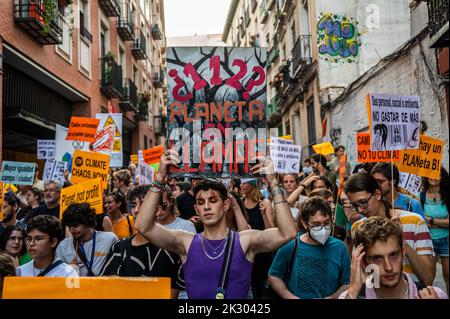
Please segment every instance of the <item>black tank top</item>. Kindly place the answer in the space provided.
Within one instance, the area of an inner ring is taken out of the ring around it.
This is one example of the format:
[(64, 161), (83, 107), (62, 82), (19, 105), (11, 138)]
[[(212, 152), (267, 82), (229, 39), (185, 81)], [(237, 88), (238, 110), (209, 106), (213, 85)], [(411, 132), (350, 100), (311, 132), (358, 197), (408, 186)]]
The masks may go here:
[(261, 211), (259, 207), (259, 204), (257, 204), (252, 208), (246, 208), (249, 218), (249, 223), (252, 229), (263, 230), (265, 229), (264, 221), (262, 215), (261, 216)]

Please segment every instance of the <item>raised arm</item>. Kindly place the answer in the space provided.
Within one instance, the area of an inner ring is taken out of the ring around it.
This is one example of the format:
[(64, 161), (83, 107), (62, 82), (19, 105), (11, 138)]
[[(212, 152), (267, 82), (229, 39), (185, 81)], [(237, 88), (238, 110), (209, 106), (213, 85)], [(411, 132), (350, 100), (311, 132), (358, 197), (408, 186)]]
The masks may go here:
[(313, 174), (311, 174), (304, 180), (300, 183), (299, 187), (292, 192), (287, 199), (288, 204), (291, 205), (295, 203), (299, 198), (301, 194), (311, 183), (319, 178), (317, 175)]
[(180, 161), (177, 153), (173, 150), (169, 150), (162, 155), (158, 174), (155, 182), (145, 197), (142, 206), (135, 223), (135, 227), (138, 232), (153, 244), (158, 247), (174, 252), (182, 256), (186, 255), (188, 245), (193, 237), (191, 233), (179, 230), (170, 230), (156, 223), (156, 214), (161, 197), (162, 185), (163, 184), (167, 174), (167, 169), (169, 165), (177, 165)]

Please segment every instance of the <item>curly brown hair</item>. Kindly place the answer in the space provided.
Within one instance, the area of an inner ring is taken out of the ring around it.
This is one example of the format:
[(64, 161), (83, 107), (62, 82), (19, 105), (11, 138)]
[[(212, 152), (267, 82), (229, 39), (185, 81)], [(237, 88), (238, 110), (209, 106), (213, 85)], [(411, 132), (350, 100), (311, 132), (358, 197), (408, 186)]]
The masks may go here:
[(388, 242), (387, 241), (389, 237), (394, 236), (397, 240), (401, 248), (403, 244), (403, 233), (401, 228), (396, 223), (389, 219), (384, 217), (377, 216), (373, 216), (363, 221), (355, 232), (353, 242), (355, 247), (359, 245), (359, 244), (363, 244), (364, 248), (366, 249), (374, 245), (378, 241)]

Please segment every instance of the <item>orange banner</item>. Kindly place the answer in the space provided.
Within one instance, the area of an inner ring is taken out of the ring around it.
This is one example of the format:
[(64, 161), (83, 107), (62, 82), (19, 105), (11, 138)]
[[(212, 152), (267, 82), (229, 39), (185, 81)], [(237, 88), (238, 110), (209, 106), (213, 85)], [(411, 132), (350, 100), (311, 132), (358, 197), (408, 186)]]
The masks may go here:
[(340, 158), (339, 163), (339, 179), (338, 198), (342, 192), (344, 181), (347, 165), (347, 154), (345, 154)]
[(148, 164), (155, 164), (160, 162), (160, 159), (164, 151), (164, 149), (163, 145), (160, 145), (149, 149), (143, 150), (143, 154), (144, 162)]
[(367, 132), (363, 133), (357, 133), (356, 137), (357, 141), (357, 160), (359, 163), (374, 162), (391, 162), (391, 156), (393, 162), (398, 162), (400, 159), (400, 151), (371, 151), (370, 148), (371, 144), (371, 140), (370, 133)]
[(100, 121), (99, 119), (82, 117), (72, 117), (70, 121), (69, 129), (65, 140), (74, 140), (90, 142), (94, 141), (97, 130), (98, 125)]
[(170, 299), (171, 295), (171, 282), (170, 278), (151, 277), (138, 277), (134, 278), (128, 277), (30, 277), (5, 277), (3, 292), (3, 299)]

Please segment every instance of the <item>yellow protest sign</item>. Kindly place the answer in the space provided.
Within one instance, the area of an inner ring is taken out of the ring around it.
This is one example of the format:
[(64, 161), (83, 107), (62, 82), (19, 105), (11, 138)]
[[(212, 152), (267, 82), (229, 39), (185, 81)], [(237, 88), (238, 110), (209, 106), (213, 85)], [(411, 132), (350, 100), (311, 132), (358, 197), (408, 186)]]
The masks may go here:
[(422, 134), (420, 137), (419, 149), (401, 151), (400, 160), (398, 164), (398, 168), (400, 171), (416, 175), (435, 179), (439, 179), (442, 162), (442, 157), (444, 141), (430, 137)]
[(326, 155), (335, 153), (333, 145), (329, 142), (324, 142), (326, 143), (317, 144), (312, 146), (314, 151), (319, 154)]
[(81, 151), (76, 150), (74, 154), (72, 162), (72, 177), (71, 181), (76, 184), (82, 182), (91, 180), (100, 177), (104, 183), (107, 183), (107, 177), (109, 169), (110, 156), (105, 154), (89, 152)]
[(68, 187), (62, 189), (60, 195), (60, 219), (62, 219), (63, 212), (72, 204), (77, 203), (89, 203), (91, 207), (95, 209), (97, 214), (103, 213), (103, 198), (102, 183), (101, 178), (97, 178), (93, 180)]
[(3, 210), (2, 212), (3, 207), (4, 197), (3, 184), (4, 183), (0, 182), (0, 222), (3, 221)]
[(170, 299), (171, 295), (170, 286), (170, 278), (148, 277), (138, 277), (134, 278), (128, 277), (36, 277), (11, 277), (5, 277), (3, 292), (3, 299)]
[(134, 164), (138, 164), (139, 163), (138, 156), (137, 154), (132, 154), (131, 156), (130, 154), (130, 159)]
[(121, 140), (119, 139), (115, 139), (113, 145), (113, 151), (116, 152), (120, 152), (121, 150)]

